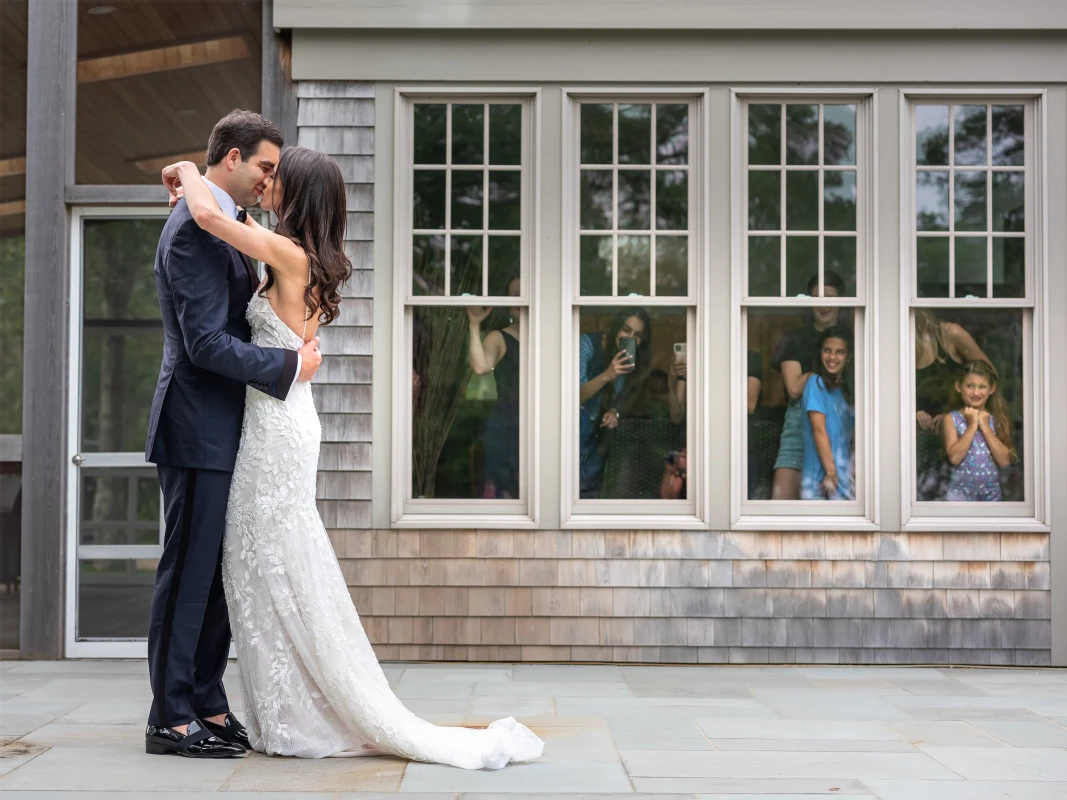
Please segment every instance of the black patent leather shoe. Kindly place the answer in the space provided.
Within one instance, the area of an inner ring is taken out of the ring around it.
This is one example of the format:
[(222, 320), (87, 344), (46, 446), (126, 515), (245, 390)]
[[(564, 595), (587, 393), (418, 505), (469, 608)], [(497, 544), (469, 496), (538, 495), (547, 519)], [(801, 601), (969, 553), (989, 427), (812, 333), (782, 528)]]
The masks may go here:
[(217, 737), (232, 744), (237, 744), (248, 750), (253, 750), (245, 727), (232, 713), (227, 712), (224, 724), (220, 725), (205, 720), (204, 724), (209, 731)]
[(165, 755), (176, 754), (184, 757), (213, 759), (241, 757), (247, 754), (246, 749), (239, 744), (224, 741), (213, 734), (200, 719), (196, 719), (189, 724), (187, 733), (183, 734), (169, 727), (149, 725), (146, 729), (145, 742), (146, 754)]

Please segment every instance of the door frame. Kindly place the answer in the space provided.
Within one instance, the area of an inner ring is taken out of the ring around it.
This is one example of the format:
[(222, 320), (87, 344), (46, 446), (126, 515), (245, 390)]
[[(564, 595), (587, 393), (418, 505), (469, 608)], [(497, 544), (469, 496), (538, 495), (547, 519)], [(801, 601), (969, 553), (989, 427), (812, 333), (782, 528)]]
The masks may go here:
[[(64, 621), (65, 658), (147, 658), (147, 643), (146, 639), (129, 639), (78, 641), (77, 634), (80, 498), (79, 470), (84, 466), (140, 467), (147, 464), (142, 455), (129, 453), (95, 453), (86, 458), (84, 464), (75, 464), (74, 457), (79, 454), (81, 426), (81, 379), (84, 295), (83, 276), (83, 222), (87, 219), (166, 218), (170, 212), (169, 208), (154, 206), (106, 207), (72, 207), (68, 265), (70, 282), (69, 307), (69, 357), (66, 453), (67, 512), (66, 516), (65, 549), (66, 584)], [(121, 558), (156, 558), (162, 551), (162, 545), (91, 545), (90, 547), (109, 547), (122, 548)]]

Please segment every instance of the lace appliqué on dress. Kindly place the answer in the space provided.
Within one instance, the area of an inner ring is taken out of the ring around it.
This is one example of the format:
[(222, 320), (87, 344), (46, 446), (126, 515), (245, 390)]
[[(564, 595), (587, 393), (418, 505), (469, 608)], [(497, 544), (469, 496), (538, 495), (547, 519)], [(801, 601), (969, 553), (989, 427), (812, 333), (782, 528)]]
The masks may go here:
[[(500, 768), (508, 763), (540, 757), (544, 743), (526, 727), (509, 718), (495, 722), (485, 730), (435, 726), (415, 716), (394, 696), (365, 633), (314, 501), (321, 431), (309, 383), (297, 382), (283, 402), (249, 387), (239, 450), (230, 493), (223, 553), (223, 578), (242, 682), (246, 725), (252, 745), (262, 753), (321, 758), (372, 743), (383, 750), (405, 758), (470, 768)], [(255, 293), (246, 312), (257, 346), (299, 349), (304, 341), (280, 320), (265, 297)]]

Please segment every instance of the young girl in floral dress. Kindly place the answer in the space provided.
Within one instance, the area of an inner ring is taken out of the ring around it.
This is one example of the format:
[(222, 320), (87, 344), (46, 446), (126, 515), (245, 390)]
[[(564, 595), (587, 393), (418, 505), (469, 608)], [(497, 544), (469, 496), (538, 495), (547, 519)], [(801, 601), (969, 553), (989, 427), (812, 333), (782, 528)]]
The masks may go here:
[(942, 426), (947, 456), (953, 470), (945, 499), (949, 501), (1000, 501), (1002, 497), (999, 468), (1008, 466), (1016, 456), (1011, 444), (1013, 425), (1004, 402), (996, 392), (997, 376), (993, 367), (985, 361), (973, 360), (962, 365), (955, 387), (964, 402), (963, 408), (952, 412), (943, 418)]

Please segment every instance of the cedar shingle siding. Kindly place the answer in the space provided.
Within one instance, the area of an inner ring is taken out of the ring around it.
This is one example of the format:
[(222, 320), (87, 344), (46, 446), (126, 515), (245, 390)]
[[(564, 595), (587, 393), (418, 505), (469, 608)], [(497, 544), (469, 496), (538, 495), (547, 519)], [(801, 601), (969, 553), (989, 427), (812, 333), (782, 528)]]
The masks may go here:
[(313, 386), (324, 432), (318, 486), (319, 506), (368, 634), (382, 659), (759, 663), (948, 663), (1034, 666), (1050, 664), (1051, 614), (1048, 534), (949, 533), (755, 533), (616, 531), (454, 531), (370, 530), (374, 149), (374, 84), (348, 82), (299, 83), (299, 144), (325, 151), (338, 161), (346, 180), (348, 203), (347, 251), (355, 269), (338, 322), (322, 330), (323, 366)]

